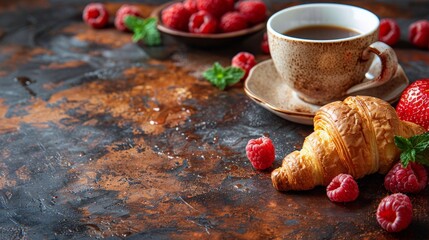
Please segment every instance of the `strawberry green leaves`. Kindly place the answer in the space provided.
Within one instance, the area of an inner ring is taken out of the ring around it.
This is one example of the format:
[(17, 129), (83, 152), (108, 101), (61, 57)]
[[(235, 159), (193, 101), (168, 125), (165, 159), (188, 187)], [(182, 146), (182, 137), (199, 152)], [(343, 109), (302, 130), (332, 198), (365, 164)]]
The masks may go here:
[(221, 66), (218, 62), (215, 62), (212, 68), (211, 68), (207, 70), (203, 73), (203, 77), (209, 81), (213, 85), (217, 87), (221, 90), (223, 90), (228, 86), (232, 85), (240, 81), (240, 79), (244, 76), (245, 72), (241, 68), (233, 67), (229, 67), (225, 68)]
[(406, 167), (409, 162), (416, 162), (424, 165), (429, 166), (429, 132), (427, 132), (422, 134), (413, 136), (408, 139), (400, 136), (395, 136), (394, 140), (396, 145), (401, 151), (400, 159), (403, 166)]
[(133, 37), (133, 42), (137, 42), (141, 40), (148, 46), (157, 46), (161, 44), (161, 37), (160, 33), (157, 28), (157, 20), (154, 18), (147, 18), (145, 19), (129, 15), (125, 18), (125, 23), (128, 28), (132, 30), (134, 34)]

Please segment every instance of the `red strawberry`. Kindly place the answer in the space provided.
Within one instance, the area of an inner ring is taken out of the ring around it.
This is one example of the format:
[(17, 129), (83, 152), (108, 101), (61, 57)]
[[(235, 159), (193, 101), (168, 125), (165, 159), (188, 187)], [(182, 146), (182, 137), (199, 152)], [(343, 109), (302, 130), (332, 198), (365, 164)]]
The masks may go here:
[(413, 122), (422, 126), (427, 130), (429, 130), (429, 79), (420, 79), (411, 84), (404, 90), (398, 103), (396, 109), (398, 115), (400, 119), (406, 121)]

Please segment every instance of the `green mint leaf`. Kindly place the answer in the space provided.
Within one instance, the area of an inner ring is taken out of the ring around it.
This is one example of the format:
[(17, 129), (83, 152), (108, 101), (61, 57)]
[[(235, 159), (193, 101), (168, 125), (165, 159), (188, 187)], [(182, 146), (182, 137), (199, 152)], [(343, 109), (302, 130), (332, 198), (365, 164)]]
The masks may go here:
[(127, 27), (128, 28), (132, 31), (134, 32), (139, 29), (143, 27), (145, 23), (144, 24), (144, 19), (135, 16), (129, 15), (128, 14), (125, 18), (124, 22)]
[(144, 36), (143, 40), (148, 46), (156, 46), (161, 44), (161, 35), (157, 28), (157, 20), (154, 18), (149, 18), (147, 19), (146, 20), (146, 24), (144, 28), (146, 33), (145, 38)]
[(133, 42), (137, 42), (145, 37), (145, 33), (142, 31), (134, 31), (134, 33), (132, 37)]
[(210, 68), (203, 73), (203, 77), (208, 80), (211, 84), (217, 87), (222, 90), (224, 90), (225, 89), (227, 85), (225, 80), (224, 77), (224, 68), (217, 62), (215, 62), (212, 68)]
[(229, 68), (225, 69), (225, 77), (228, 85), (232, 85), (240, 81), (240, 79), (244, 76), (245, 72), (241, 68), (233, 67), (227, 67)]
[(210, 68), (203, 73), (203, 77), (209, 81), (213, 85), (217, 87), (221, 90), (223, 90), (228, 86), (232, 85), (240, 81), (240, 80), (244, 75), (245, 74), (243, 70), (239, 68), (233, 67), (229, 67), (225, 68), (221, 66), (218, 62), (215, 62), (212, 68)]
[(400, 161), (403, 167), (407, 167), (408, 163), (410, 162), (412, 157), (410, 156), (410, 152), (402, 152), (400, 155)]
[(416, 162), (420, 163), (429, 167), (429, 151), (426, 151), (417, 155), (416, 156)]
[(429, 146), (429, 132), (410, 137), (409, 139), (412, 144), (417, 151), (421, 152), (428, 148)]
[(394, 141), (396, 145), (401, 151), (400, 159), (403, 166), (406, 167), (409, 162), (415, 162), (429, 166), (429, 132), (413, 136), (408, 139), (400, 136), (395, 136)]
[(402, 152), (407, 151), (407, 150), (412, 148), (412, 144), (411, 143), (408, 139), (401, 136), (395, 136), (394, 139), (395, 144)]
[(135, 42), (142, 41), (148, 46), (156, 46), (161, 44), (161, 35), (157, 28), (157, 22), (156, 18), (148, 18), (144, 19), (139, 17), (128, 15), (125, 19), (125, 24), (128, 28), (132, 30), (134, 34), (132, 40)]

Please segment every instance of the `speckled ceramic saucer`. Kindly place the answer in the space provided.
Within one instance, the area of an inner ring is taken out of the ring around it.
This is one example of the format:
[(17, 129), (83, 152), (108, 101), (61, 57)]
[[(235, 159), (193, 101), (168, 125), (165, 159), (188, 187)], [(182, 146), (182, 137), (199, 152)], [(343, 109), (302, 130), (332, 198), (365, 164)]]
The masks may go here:
[[(313, 117), (320, 106), (307, 103), (300, 99), (294, 91), (285, 84), (282, 81), (276, 70), (272, 60), (271, 59), (262, 62), (253, 67), (249, 74), (244, 86), (244, 90), (249, 97), (258, 104), (277, 115), (283, 118), (293, 122), (309, 125), (313, 125)], [(402, 92), (408, 85), (409, 81), (400, 65), (398, 65), (398, 69), (393, 79), (385, 84), (375, 88), (359, 92), (353, 95), (366, 95), (380, 98), (390, 103), (393, 103), (398, 100)], [(375, 58), (367, 75), (369, 79), (379, 74), (381, 68), (381, 64), (379, 58)]]

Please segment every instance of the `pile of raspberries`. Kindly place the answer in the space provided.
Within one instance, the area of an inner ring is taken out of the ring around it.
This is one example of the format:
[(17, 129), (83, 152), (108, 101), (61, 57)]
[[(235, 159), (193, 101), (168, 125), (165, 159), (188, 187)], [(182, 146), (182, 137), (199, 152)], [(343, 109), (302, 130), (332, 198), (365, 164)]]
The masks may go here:
[(264, 22), (267, 16), (267, 8), (264, 2), (260, 0), (242, 0), (236, 3), (234, 0), (185, 0), (182, 2), (178, 2), (171, 5), (162, 11), (161, 16), (162, 23), (169, 28), (185, 32), (204, 34), (208, 34), (232, 32), (242, 30), (260, 23)]
[[(415, 162), (411, 162), (405, 167), (398, 161), (385, 176), (384, 183), (385, 189), (392, 193), (382, 198), (375, 213), (376, 219), (380, 226), (388, 232), (399, 232), (405, 229), (411, 224), (413, 216), (413, 206), (411, 200), (406, 194), (416, 194), (424, 190), (428, 184), (428, 174), (425, 166)], [(270, 138), (264, 136), (256, 139), (250, 139), (246, 146), (246, 154), (252, 165), (255, 169), (260, 170), (269, 169), (275, 160), (275, 148)], [(332, 202), (343, 203), (355, 201), (359, 195), (359, 186), (355, 179), (350, 174), (340, 174), (334, 177), (326, 189), (326, 193), (328, 197)]]

